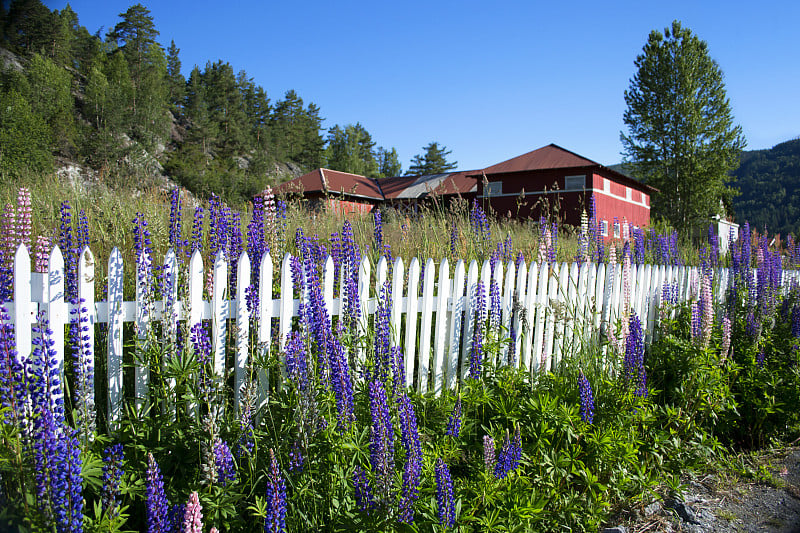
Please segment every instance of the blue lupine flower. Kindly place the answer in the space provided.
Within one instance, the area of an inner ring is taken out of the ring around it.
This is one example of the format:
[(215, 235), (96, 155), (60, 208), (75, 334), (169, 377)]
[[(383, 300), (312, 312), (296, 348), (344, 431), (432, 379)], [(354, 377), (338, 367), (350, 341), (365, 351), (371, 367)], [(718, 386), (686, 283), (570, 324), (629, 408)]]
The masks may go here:
[(640, 320), (634, 311), (632, 312), (629, 321), (629, 333), (626, 342), (626, 349), (623, 364), (623, 373), (629, 385), (635, 387), (634, 394), (640, 397), (646, 397), (648, 394), (646, 382), (646, 371), (644, 365), (644, 337)]
[(450, 233), (450, 256), (454, 261), (457, 256), (458, 247), (459, 239), (459, 230), (457, 225), (455, 221), (452, 221)]
[(230, 449), (226, 442), (217, 437), (214, 441), (213, 446), (213, 452), (215, 460), (215, 466), (217, 470), (217, 480), (224, 486), (231, 482), (235, 482), (236, 478), (236, 469)]
[(300, 391), (304, 391), (308, 389), (309, 383), (307, 353), (306, 347), (301, 332), (292, 331), (289, 335), (286, 345), (285, 352), (285, 360), (286, 370), (289, 377), (295, 384)]
[(181, 225), (182, 197), (181, 199), (180, 189), (177, 188), (172, 190), (171, 194), (170, 207), (169, 236), (169, 244), (174, 250), (176, 254), (179, 254), (182, 243), (181, 237), (182, 233)]
[(301, 443), (296, 439), (293, 444), (289, 453), (289, 468), (288, 468), (290, 472), (302, 472), (304, 468), (305, 459), (302, 448)]
[(483, 340), (483, 332), (485, 312), (485, 305), (483, 285), (482, 281), (478, 281), (475, 294), (475, 312), (473, 332), (473, 337), (470, 352), (470, 360), (469, 379), (480, 379), (482, 368), (484, 351)]
[(286, 515), (287, 509), (285, 481), (280, 471), (278, 463), (275, 457), (274, 451), (270, 448), (270, 469), (268, 474), (266, 494), (267, 512), (264, 528), (265, 532), (270, 533), (278, 533), (286, 531)]
[(108, 513), (112, 516), (116, 516), (119, 512), (120, 500), (120, 484), (123, 473), (122, 465), (124, 460), (124, 452), (122, 444), (119, 443), (106, 448), (104, 453), (102, 470), (103, 474), (102, 497), (101, 499), (103, 511)]
[(74, 240), (73, 233), (71, 209), (69, 202), (65, 201), (61, 203), (60, 212), (61, 223), (59, 232), (58, 245), (63, 255), (64, 263), (64, 271), (65, 293), (67, 300), (77, 298), (78, 292), (78, 264), (77, 251)]
[(382, 219), (380, 210), (376, 209), (373, 216), (374, 218), (374, 233), (375, 249), (380, 252), (383, 247), (383, 234)]
[(23, 378), (24, 369), (16, 349), (15, 330), (5, 307), (0, 307), (0, 407), (8, 409), (7, 414), (3, 421), (11, 424), (21, 432), (26, 418), (25, 410), (26, 396), (26, 390)]
[(390, 321), (392, 300), (391, 287), (391, 283), (388, 279), (381, 289), (375, 321), (374, 359), (373, 362), (377, 376), (381, 381), (385, 382), (389, 376), (392, 368), (391, 337), (391, 330)]
[(191, 241), (190, 246), (186, 248), (187, 257), (190, 258), (192, 254), (195, 250), (202, 250), (203, 246), (203, 237), (204, 211), (202, 206), (197, 206), (194, 213), (191, 234)]
[(169, 503), (164, 492), (163, 479), (159, 467), (152, 454), (148, 452), (148, 464), (146, 486), (146, 514), (148, 529), (148, 533), (167, 533), (168, 529), (168, 517)]
[(370, 462), (376, 485), (376, 499), (383, 507), (387, 508), (391, 497), (394, 466), (394, 434), (385, 389), (379, 381), (373, 380), (369, 385), (370, 414), (372, 422), (370, 440)]
[(352, 478), (354, 489), (355, 499), (360, 510), (366, 512), (375, 507), (375, 503), (365, 471), (357, 464), (354, 469)]
[(403, 391), (399, 393), (398, 404), (398, 415), (401, 433), (401, 443), (405, 452), (406, 462), (403, 474), (403, 479), (398, 518), (401, 523), (412, 523), (414, 515), (413, 505), (418, 496), (423, 459), (416, 416), (413, 406), (407, 394)]
[[(355, 419), (353, 393), (353, 385), (350, 373), (348, 359), (344, 348), (339, 340), (336, 336), (331, 335), (329, 345), (331, 351), (330, 355), (331, 383), (336, 401), (339, 426), (343, 431), (348, 429)], [(342, 327), (341, 322), (339, 327)]]
[(580, 413), (583, 421), (589, 424), (593, 424), (594, 406), (594, 401), (592, 388), (588, 380), (581, 370), (578, 381), (581, 405), (580, 406)]
[(435, 477), (437, 488), (437, 496), (436, 494), (438, 512), (439, 524), (447, 528), (455, 526), (455, 505), (453, 491), (453, 483), (449, 469), (447, 465), (441, 458), (437, 458), (435, 469)]
[(497, 479), (503, 479), (507, 477), (508, 473), (517, 469), (522, 456), (521, 443), (521, 436), (519, 432), (519, 428), (517, 428), (514, 437), (513, 442), (507, 430), (499, 455), (495, 463), (494, 474)]
[(462, 406), (461, 397), (459, 394), (458, 396), (452, 412), (448, 420), (447, 426), (445, 434), (458, 439), (460, 433), (462, 413)]

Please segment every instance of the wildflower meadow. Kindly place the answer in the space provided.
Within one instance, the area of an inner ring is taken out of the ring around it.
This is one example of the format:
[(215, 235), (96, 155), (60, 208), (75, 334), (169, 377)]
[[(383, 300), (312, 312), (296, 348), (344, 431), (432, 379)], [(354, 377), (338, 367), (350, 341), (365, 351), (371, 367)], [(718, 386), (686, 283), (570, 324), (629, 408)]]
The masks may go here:
[[(736, 453), (800, 438), (800, 289), (797, 285), (800, 245), (742, 227), (738, 239), (709, 230), (702, 242), (682, 242), (674, 231), (623, 226), (622, 239), (604, 240), (589, 204), (580, 228), (565, 228), (550, 220), (504, 222), (466, 203), (410, 215), (385, 210), (351, 221), (286, 203), (267, 191), (239, 210), (216, 199), (193, 203), (179, 192), (127, 199), (64, 194), (58, 201), (35, 187), (6, 190), (0, 259), (0, 527), (23, 531), (515, 531), (596, 530), (630, 507), (678, 491), (686, 475), (721, 463), (737, 469)], [(619, 313), (605, 314), (595, 292), (581, 300), (559, 297), (567, 284), (586, 284), (601, 273), (619, 295)], [(22, 289), (36, 293), (37, 281), (63, 287), (63, 294), (31, 299), (30, 313), (20, 307)], [(647, 264), (659, 284), (635, 301)], [(385, 281), (368, 286), (362, 282), (365, 264)], [(531, 280), (554, 292), (534, 301)], [(682, 281), (660, 274), (692, 266)], [(63, 280), (52, 280), (55, 260), (63, 261)], [(266, 264), (280, 271), (286, 263), (286, 277), (264, 275)], [(16, 276), (25, 269), (32, 278), (22, 288)], [(61, 301), (68, 319), (54, 326)], [(23, 317), (31, 327), (17, 329)]]

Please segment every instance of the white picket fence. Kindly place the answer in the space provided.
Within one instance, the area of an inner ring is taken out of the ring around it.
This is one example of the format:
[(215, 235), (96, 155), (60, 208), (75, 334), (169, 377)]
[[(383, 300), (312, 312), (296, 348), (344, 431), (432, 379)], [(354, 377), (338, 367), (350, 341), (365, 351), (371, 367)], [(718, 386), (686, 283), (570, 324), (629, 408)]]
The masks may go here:
[[(632, 264), (628, 283), (623, 280), (622, 266), (568, 263), (519, 265), (510, 262), (496, 267), (493, 279), (501, 293), (501, 331), (517, 331), (513, 364), (536, 371), (549, 369), (586, 343), (597, 342), (601, 331), (617, 321), (626, 308), (636, 311), (650, 340), (664, 283), (676, 283), (680, 301), (697, 294), (698, 268)], [(251, 281), (251, 266), (247, 253), (242, 253), (237, 264), (238, 287), (235, 298), (227, 300), (228, 263), (220, 253), (212, 266), (213, 286), (211, 301), (202, 299), (206, 272), (200, 252), (195, 252), (188, 264), (188, 289), (180, 292), (177, 281), (179, 262), (171, 249), (165, 257), (163, 275), (171, 289), (160, 302), (148, 301), (148, 288), (137, 274), (135, 301), (123, 301), (123, 260), (118, 248), (113, 250), (108, 261), (108, 300), (98, 301), (95, 294), (95, 257), (87, 247), (78, 256), (79, 296), (88, 312), (89, 358), (94, 363), (95, 324), (108, 323), (107, 364), (108, 421), (115, 422), (121, 417), (123, 394), (123, 322), (134, 322), (139, 342), (147, 342), (151, 322), (163, 321), (166, 335), (174, 335), (176, 321), (186, 321), (188, 326), (210, 319), (213, 359), (216, 372), (223, 375), (228, 327), (235, 327), (234, 406), (238, 409), (240, 388), (246, 377), (251, 349), (249, 345), (251, 321), (244, 298)], [(420, 295), (420, 261), (414, 257), (406, 268), (402, 259), (396, 259), (391, 270), (385, 258), (380, 259), (372, 276), (372, 264), (364, 257), (358, 275), (358, 295), (361, 310), (360, 327), (367, 332), (377, 308), (377, 297), (391, 271), (392, 300), (391, 315), (392, 344), (404, 349), (406, 382), (421, 392), (453, 389), (467, 374), (473, 324), (475, 293), (482, 285), (487, 308), (490, 304), (491, 264), (458, 261), (452, 271), (447, 259), (426, 262)], [(51, 251), (48, 273), (32, 273), (29, 251), (21, 245), (14, 256), (14, 300), (4, 304), (15, 327), (17, 350), (22, 358), (28, 357), (32, 348), (32, 328), (40, 311), (50, 322), (58, 364), (64, 368), (64, 329), (77, 305), (65, 301), (63, 256), (57, 246)], [(266, 254), (259, 265), (259, 303), (255, 350), (268, 350), (272, 342), (272, 320), (277, 320), (280, 347), (284, 345), (301, 302), (293, 296), (289, 254), (283, 258), (279, 271), (280, 298), (273, 298), (274, 261)], [(323, 298), (332, 317), (340, 314), (341, 298), (334, 298), (334, 263), (329, 257), (323, 269)], [(139, 406), (146, 402), (149, 383), (149, 368), (138, 362), (135, 368), (135, 398)], [(728, 285), (729, 270), (717, 270), (714, 299), (721, 303)], [(268, 375), (259, 375), (261, 401), (268, 395)], [(784, 274), (796, 280), (797, 272)]]

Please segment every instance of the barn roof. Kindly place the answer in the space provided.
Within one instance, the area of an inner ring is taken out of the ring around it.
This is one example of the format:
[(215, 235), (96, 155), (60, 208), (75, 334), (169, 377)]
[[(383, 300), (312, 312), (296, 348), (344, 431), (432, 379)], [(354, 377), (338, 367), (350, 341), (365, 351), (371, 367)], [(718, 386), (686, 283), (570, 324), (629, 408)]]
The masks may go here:
[(658, 190), (635, 179), (552, 143), (546, 146), (496, 164), (479, 171), (469, 174), (474, 176), (513, 173), (540, 170), (546, 170), (560, 168), (572, 168), (593, 167), (597, 169), (601, 169), (617, 181), (651, 192), (657, 192)]
[(341, 194), (373, 200), (384, 200), (380, 185), (375, 180), (359, 175), (322, 168), (318, 168), (304, 175), (287, 182), (279, 184), (275, 189), (275, 193), (302, 193), (317, 192), (323, 194)]
[(464, 194), (477, 190), (477, 180), (473, 177), (468, 178), (466, 172), (454, 172), (450, 173), (416, 176), (405, 176), (380, 179), (379, 183), (386, 199), (417, 199), (430, 195)]

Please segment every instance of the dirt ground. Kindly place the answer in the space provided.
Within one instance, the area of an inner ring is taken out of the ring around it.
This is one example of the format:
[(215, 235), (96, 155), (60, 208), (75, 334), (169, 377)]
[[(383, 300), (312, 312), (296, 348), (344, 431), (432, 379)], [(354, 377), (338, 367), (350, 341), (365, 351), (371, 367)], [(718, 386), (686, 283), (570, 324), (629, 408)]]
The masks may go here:
[(641, 506), (620, 517), (620, 526), (606, 529), (610, 533), (674, 532), (721, 533), (743, 532), (800, 533), (800, 447), (792, 447), (760, 457), (757, 462), (761, 465), (760, 481), (732, 478), (726, 475), (708, 474), (685, 480), (685, 489), (682, 495), (673, 499), (668, 498)]

